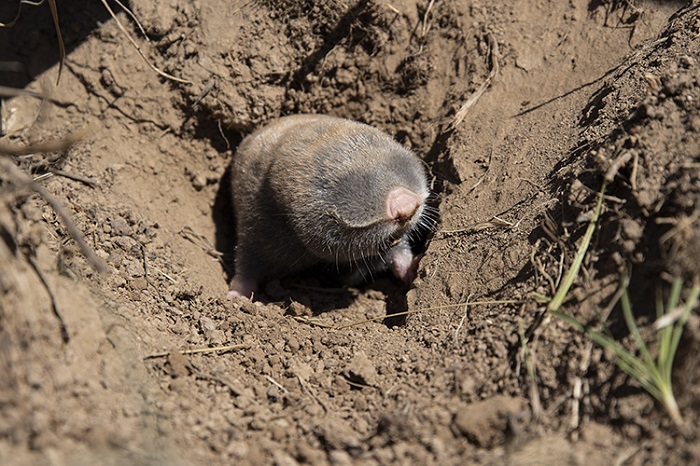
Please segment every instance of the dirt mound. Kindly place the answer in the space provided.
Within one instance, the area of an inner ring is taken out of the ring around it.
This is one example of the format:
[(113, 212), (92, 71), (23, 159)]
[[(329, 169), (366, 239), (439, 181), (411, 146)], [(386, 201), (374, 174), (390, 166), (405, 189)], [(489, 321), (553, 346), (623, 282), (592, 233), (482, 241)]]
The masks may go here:
[[(655, 291), (676, 277), (697, 282), (700, 133), (699, 8), (698, 2), (513, 2), (235, 1), (222, 8), (219, 1), (133, 3), (150, 43), (126, 13), (117, 16), (157, 67), (188, 82), (169, 81), (151, 70), (98, 1), (87, 9), (57, 2), (69, 54), (51, 105), (25, 95), (2, 100), (0, 149), (53, 140), (85, 126), (89, 137), (60, 151), (0, 158), (0, 408), (0, 462), (4, 464), (205, 464), (376, 464), (399, 463), (438, 464), (693, 464), (700, 461), (697, 424), (699, 331), (696, 314), (689, 320), (676, 367), (678, 400), (689, 430), (682, 435), (651, 397), (616, 368), (613, 356), (559, 321), (545, 318), (531, 292), (552, 297), (578, 248), (604, 178), (609, 178), (601, 221), (564, 310), (609, 331), (627, 346), (632, 342), (615, 305), (621, 274), (630, 274), (634, 309), (649, 338)], [(276, 116), (302, 112), (328, 113), (374, 124), (417, 152), (430, 167), (442, 219), (424, 257), (414, 288), (407, 292), (387, 277), (363, 288), (329, 288), (312, 274), (275, 281), (263, 290), (269, 304), (225, 300), (233, 248), (226, 170), (238, 142), (252, 129)], [(0, 83), (44, 92), (56, 78), (56, 47), (49, 10), (26, 7), (14, 28), (0, 28)], [(108, 272), (96, 273), (41, 188), (60, 201)], [(388, 313), (410, 311), (410, 315), (385, 319)]]

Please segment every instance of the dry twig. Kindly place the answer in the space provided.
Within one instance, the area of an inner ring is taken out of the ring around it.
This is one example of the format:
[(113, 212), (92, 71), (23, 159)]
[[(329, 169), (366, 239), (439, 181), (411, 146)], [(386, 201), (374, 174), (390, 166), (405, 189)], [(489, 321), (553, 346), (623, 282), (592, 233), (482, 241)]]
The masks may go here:
[[(53, 209), (61, 219), (64, 226), (92, 267), (98, 272), (102, 273), (107, 270), (106, 265), (102, 259), (98, 257), (87, 243), (64, 206), (62, 202), (41, 185), (33, 180), (16, 167), (9, 159), (0, 157), (0, 169), (4, 170), (13, 180), (18, 186), (29, 189), (39, 194)], [(0, 155), (4, 155), (2, 146), (0, 146)]]
[(24, 146), (20, 146), (6, 142), (0, 141), (0, 157), (5, 156), (21, 156), (30, 155), (38, 153), (54, 152), (58, 152), (66, 149), (83, 139), (93, 131), (87, 127), (69, 134), (61, 139), (39, 143), (31, 144)]
[(66, 106), (71, 104), (68, 102), (62, 101), (55, 98), (51, 96), (46, 93), (39, 92), (26, 89), (20, 89), (4, 86), (0, 86), (0, 96), (10, 97), (23, 96), (27, 96), (39, 99), (46, 100), (57, 104), (61, 106)]
[(76, 181), (80, 182), (92, 188), (96, 188), (97, 182), (94, 180), (78, 175), (68, 172), (61, 170), (54, 169), (50, 169), (49, 174), (66, 178)]

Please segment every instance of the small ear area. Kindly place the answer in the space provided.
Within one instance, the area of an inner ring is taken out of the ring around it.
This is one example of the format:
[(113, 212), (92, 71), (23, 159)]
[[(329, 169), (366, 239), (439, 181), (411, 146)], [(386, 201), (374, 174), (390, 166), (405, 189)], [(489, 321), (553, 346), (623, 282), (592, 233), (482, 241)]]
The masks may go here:
[(389, 220), (393, 220), (401, 222), (405, 222), (411, 219), (422, 203), (421, 198), (413, 192), (403, 187), (398, 187), (391, 190), (387, 196), (386, 201), (386, 218)]

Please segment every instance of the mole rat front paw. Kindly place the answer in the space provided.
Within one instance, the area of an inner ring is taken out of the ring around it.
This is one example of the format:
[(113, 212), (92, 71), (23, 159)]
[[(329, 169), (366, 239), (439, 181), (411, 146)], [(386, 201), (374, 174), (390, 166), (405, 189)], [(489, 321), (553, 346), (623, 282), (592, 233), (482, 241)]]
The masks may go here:
[(403, 281), (407, 286), (411, 286), (417, 275), (418, 265), (423, 255), (414, 255), (411, 250), (408, 242), (404, 240), (390, 250), (386, 258), (390, 268), (396, 277)]
[(243, 278), (237, 275), (233, 279), (230, 286), (230, 290), (227, 295), (227, 299), (232, 299), (238, 297), (243, 297), (248, 299), (253, 300), (254, 294), (257, 290), (257, 282), (254, 280)]

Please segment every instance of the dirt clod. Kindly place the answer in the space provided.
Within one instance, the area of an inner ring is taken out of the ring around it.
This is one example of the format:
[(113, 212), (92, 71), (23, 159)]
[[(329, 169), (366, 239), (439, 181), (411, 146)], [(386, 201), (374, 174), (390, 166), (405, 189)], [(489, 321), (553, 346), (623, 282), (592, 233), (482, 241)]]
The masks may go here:
[(522, 399), (503, 396), (497, 396), (489, 399), (473, 403), (457, 411), (453, 421), (453, 425), (456, 432), (467, 437), (470, 441), (481, 447), (488, 448), (503, 444), (505, 440), (506, 430), (509, 422), (509, 418), (518, 415), (525, 405)]

